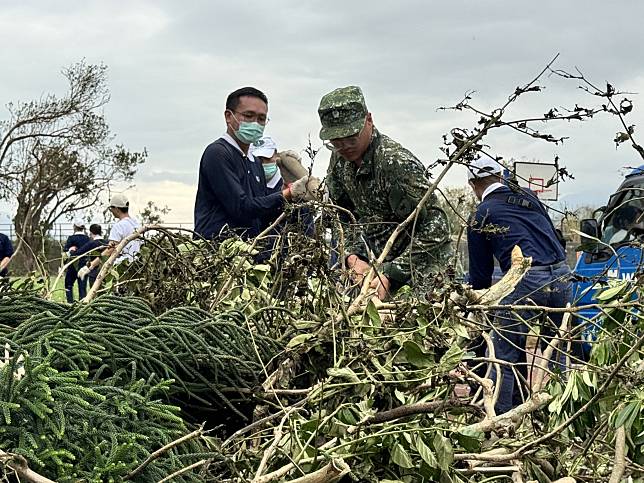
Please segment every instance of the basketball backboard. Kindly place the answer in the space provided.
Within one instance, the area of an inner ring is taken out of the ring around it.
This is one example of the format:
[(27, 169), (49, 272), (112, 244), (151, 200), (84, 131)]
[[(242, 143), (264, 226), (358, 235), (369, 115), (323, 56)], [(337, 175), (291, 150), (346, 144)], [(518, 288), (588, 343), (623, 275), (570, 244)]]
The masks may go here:
[(514, 172), (518, 183), (520, 187), (528, 188), (536, 193), (539, 198), (544, 201), (556, 201), (558, 198), (558, 164), (550, 164), (530, 162), (514, 162)]

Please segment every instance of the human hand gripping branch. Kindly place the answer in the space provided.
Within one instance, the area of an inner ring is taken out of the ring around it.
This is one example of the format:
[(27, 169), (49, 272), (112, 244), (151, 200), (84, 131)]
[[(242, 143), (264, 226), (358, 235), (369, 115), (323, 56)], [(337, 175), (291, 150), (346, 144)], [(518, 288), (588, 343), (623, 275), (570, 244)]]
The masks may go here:
[[(347, 259), (347, 267), (351, 270), (354, 281), (361, 284), (371, 267), (369, 263), (365, 262), (356, 255), (352, 253)], [(391, 284), (389, 280), (385, 275), (380, 273), (372, 279), (369, 285), (369, 289), (375, 289), (377, 298), (382, 301), (386, 298), (389, 293)]]

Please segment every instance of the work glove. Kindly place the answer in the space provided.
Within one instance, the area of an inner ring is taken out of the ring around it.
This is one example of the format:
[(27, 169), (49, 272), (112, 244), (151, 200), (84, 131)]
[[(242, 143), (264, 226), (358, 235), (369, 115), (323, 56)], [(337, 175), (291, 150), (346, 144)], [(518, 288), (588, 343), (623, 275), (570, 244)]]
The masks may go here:
[(78, 270), (78, 277), (81, 281), (85, 279), (85, 278), (91, 271), (89, 267), (85, 266)]
[(292, 183), (309, 174), (308, 171), (302, 164), (301, 156), (296, 151), (288, 150), (278, 153), (277, 164), (285, 184), (287, 185)]
[(319, 179), (313, 176), (308, 176), (308, 175), (300, 178), (291, 184), (289, 186), (291, 197), (291, 201), (296, 202), (317, 200), (318, 196), (318, 192), (320, 184)]

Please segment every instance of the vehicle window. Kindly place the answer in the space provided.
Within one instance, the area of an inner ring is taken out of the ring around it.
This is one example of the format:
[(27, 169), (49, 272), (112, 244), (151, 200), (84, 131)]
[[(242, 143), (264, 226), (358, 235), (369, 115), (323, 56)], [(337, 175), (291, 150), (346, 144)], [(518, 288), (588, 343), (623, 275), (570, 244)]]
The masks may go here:
[(618, 192), (611, 197), (606, 214), (602, 222), (602, 242), (613, 245), (632, 241), (644, 235), (644, 189), (635, 188)]

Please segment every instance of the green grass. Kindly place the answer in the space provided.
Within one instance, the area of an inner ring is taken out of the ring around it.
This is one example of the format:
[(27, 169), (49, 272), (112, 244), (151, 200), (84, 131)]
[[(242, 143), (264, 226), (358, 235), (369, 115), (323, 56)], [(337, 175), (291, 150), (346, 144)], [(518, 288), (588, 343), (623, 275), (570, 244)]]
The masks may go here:
[[(51, 292), (51, 299), (56, 302), (66, 302), (66, 298), (64, 286), (64, 273), (56, 282), (57, 276), (53, 275), (49, 277), (49, 287), (48, 287)], [(12, 280), (26, 279), (28, 277), (11, 277), (11, 281)], [(74, 294), (76, 299), (78, 298), (77, 286), (75, 286)], [(43, 285), (43, 293), (45, 288)]]
[[(66, 298), (64, 284), (64, 275), (60, 275), (62, 276), (58, 279), (58, 283), (55, 284), (56, 280), (56, 276), (50, 276), (50, 285), (52, 292), (52, 300), (59, 302), (66, 302)], [(74, 292), (75, 299), (79, 298), (78, 297), (77, 286), (76, 284)]]

